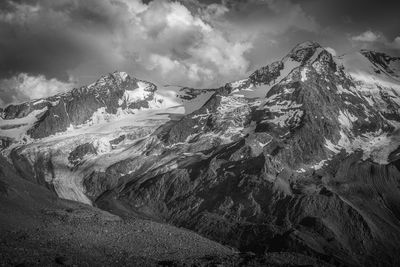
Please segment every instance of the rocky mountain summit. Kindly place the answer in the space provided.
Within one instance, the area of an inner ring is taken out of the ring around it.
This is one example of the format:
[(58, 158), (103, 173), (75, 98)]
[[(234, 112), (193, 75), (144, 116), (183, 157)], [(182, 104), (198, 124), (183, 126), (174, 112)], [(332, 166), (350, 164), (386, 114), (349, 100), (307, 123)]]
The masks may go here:
[(355, 266), (394, 266), (399, 264), (400, 230), (400, 60), (379, 52), (367, 51), (335, 57), (317, 43), (306, 42), (296, 46), (283, 58), (257, 70), (248, 77), (214, 89), (196, 89), (157, 85), (131, 77), (125, 73), (117, 72), (102, 77), (95, 83), (66, 93), (4, 108), (0, 121), (2, 152), (23, 178), (48, 187), (60, 197), (92, 205), (124, 218), (143, 217), (192, 230), (206, 237), (239, 250), (262, 254), (276, 252), (302, 253), (336, 265)]

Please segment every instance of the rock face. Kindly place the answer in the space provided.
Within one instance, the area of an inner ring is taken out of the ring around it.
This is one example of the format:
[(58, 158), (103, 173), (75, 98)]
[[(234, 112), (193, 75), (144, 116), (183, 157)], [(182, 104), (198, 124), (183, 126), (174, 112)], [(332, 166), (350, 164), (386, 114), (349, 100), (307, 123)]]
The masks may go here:
[(94, 155), (97, 154), (97, 150), (96, 149), (92, 143), (86, 143), (76, 147), (69, 155), (68, 159), (71, 164), (75, 165), (79, 164), (86, 155), (90, 154)]
[[(335, 57), (317, 43), (307, 42), (297, 46), (281, 60), (259, 69), (245, 79), (229, 83), (219, 88), (207, 90), (184, 88), (177, 89), (177, 97), (173, 100), (159, 97), (156, 85), (121, 75), (113, 74), (102, 78), (92, 86), (84, 87), (50, 99), (57, 102), (33, 112), (23, 111), (34, 104), (22, 104), (20, 110), (6, 107), (2, 121), (15, 120), (14, 125), (25, 123), (30, 137), (3, 150), (23, 177), (51, 186), (60, 197), (90, 203), (124, 217), (141, 216), (191, 229), (209, 238), (242, 250), (263, 254), (267, 252), (292, 252), (305, 253), (337, 265), (358, 266), (394, 266), (399, 264), (400, 230), (400, 155), (400, 88), (398, 59), (376, 52), (367, 51)], [(40, 117), (33, 124), (26, 118)]]
[(398, 72), (400, 64), (400, 57), (392, 57), (383, 53), (372, 51), (366, 50), (362, 50), (361, 53), (366, 57), (373, 63), (374, 67), (374, 71), (380, 75), (381, 71), (388, 73), (388, 74), (397, 78), (400, 78)]
[[(73, 90), (65, 95), (61, 95), (54, 106), (51, 106), (28, 133), (32, 138), (42, 138), (60, 132), (66, 131), (70, 125), (80, 125), (90, 120), (93, 114), (99, 109), (104, 108), (107, 113), (116, 114), (119, 108), (124, 109), (139, 109), (143, 107), (149, 107), (148, 101), (153, 100), (155, 88), (153, 84), (142, 82), (123, 73), (116, 72), (103, 77), (93, 84), (88, 87), (84, 87)], [(139, 90), (143, 89), (142, 95), (139, 95), (137, 99), (129, 99), (129, 92), (135, 92), (135, 89)], [(139, 88), (140, 85), (144, 88)]]

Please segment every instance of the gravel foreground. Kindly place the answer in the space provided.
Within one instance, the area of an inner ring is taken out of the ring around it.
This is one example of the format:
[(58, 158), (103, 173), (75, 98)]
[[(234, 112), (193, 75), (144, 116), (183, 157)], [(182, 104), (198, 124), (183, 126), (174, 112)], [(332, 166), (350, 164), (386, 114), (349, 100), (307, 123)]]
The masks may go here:
[(70, 207), (63, 209), (46, 209), (37, 214), (27, 213), (22, 214), (13, 210), (1, 209), (0, 246), (0, 260), (1, 266), (323, 266), (324, 263), (303, 255), (288, 253), (274, 253), (262, 257), (249, 253), (241, 253), (205, 238), (193, 232), (168, 225), (141, 219), (122, 220), (118, 217), (85, 205), (64, 201), (60, 201)]

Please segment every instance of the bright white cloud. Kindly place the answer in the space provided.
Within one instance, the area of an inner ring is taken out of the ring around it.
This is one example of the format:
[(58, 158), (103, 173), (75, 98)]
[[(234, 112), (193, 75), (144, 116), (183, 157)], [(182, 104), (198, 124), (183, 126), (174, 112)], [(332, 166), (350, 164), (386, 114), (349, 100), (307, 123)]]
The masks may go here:
[(368, 42), (373, 42), (377, 41), (380, 37), (380, 35), (369, 30), (367, 30), (359, 35), (351, 37), (351, 38), (353, 41)]
[(41, 98), (59, 93), (64, 92), (73, 88), (74, 84), (73, 82), (62, 82), (55, 79), (46, 79), (43, 75), (35, 76), (31, 76), (24, 73), (20, 74), (7, 79), (3, 79), (0, 83), (0, 103), (4, 105), (35, 99)]
[(395, 38), (393, 42), (394, 49), (395, 48), (400, 49), (400, 36), (399, 36)]
[[(139, 63), (142, 68), (153, 71), (156, 81), (170, 84), (177, 83), (192, 86), (208, 87), (222, 84), (244, 74), (247, 70), (249, 63), (244, 54), (252, 48), (251, 43), (230, 37), (207, 21), (214, 15), (221, 16), (227, 9), (219, 5), (214, 5), (196, 14), (192, 13), (187, 7), (178, 2), (161, 1), (152, 1), (145, 7), (137, 9), (130, 15), (136, 18), (130, 21), (127, 28), (119, 32), (120, 48), (121, 53), (135, 55), (135, 61)], [(126, 60), (125, 56), (120, 59)]]
[(369, 30), (359, 35), (351, 37), (350, 39), (357, 42), (361, 43), (363, 48), (368, 49), (374, 49), (380, 51), (384, 51), (388, 49), (391, 50), (399, 50), (400, 48), (400, 36), (395, 37), (393, 40), (389, 39), (382, 33), (373, 32)]
[[(147, 79), (160, 84), (179, 84), (196, 87), (213, 87), (243, 76), (247, 70), (249, 63), (244, 54), (251, 49), (251, 42), (229, 36), (209, 22), (213, 16), (221, 16), (226, 10), (220, 5), (205, 8), (200, 12), (194, 13), (181, 3), (164, 0), (152, 1), (147, 5), (137, 0), (125, 1), (126, 5), (122, 10), (108, 13), (113, 14), (112, 19), (119, 18), (111, 36), (104, 36), (86, 30), (74, 35), (83, 34), (80, 38), (86, 44), (91, 43), (93, 47), (90, 52), (99, 51), (99, 56), (92, 62), (88, 60), (76, 68), (69, 70), (69, 74), (75, 77), (80, 77), (81, 73), (94, 77), (117, 69), (126, 71), (139, 78)], [(121, 9), (121, 5), (110, 5), (109, 9)], [(119, 16), (114, 16), (117, 12)]]
[[(171, 77), (179, 75), (182, 82), (187, 78), (192, 78), (195, 83), (201, 82), (204, 77), (205, 84), (213, 83), (218, 76), (223, 80), (234, 75), (239, 75), (244, 73), (247, 69), (248, 63), (243, 54), (252, 47), (249, 43), (226, 39), (223, 33), (206, 22), (199, 17), (194, 15), (184, 6), (178, 3), (159, 2), (150, 5), (143, 16), (152, 18), (159, 17), (159, 23), (165, 26), (152, 41), (165, 45), (167, 43), (172, 44), (162, 55), (173, 59), (177, 52), (185, 55), (178, 57), (180, 61), (165, 65), (167, 69), (163, 69), (164, 78)], [(148, 33), (154, 30), (154, 25), (144, 24)], [(174, 77), (175, 80), (180, 78)], [(219, 16), (221, 12), (217, 12)]]

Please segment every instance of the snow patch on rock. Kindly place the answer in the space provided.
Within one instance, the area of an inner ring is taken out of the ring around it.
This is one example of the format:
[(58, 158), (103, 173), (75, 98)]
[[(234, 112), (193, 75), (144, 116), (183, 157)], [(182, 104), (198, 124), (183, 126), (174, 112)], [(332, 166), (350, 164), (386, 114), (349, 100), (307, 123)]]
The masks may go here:
[(301, 74), (301, 81), (304, 82), (307, 80), (307, 74), (309, 71), (310, 70), (306, 67), (304, 67), (303, 69), (302, 67)]

